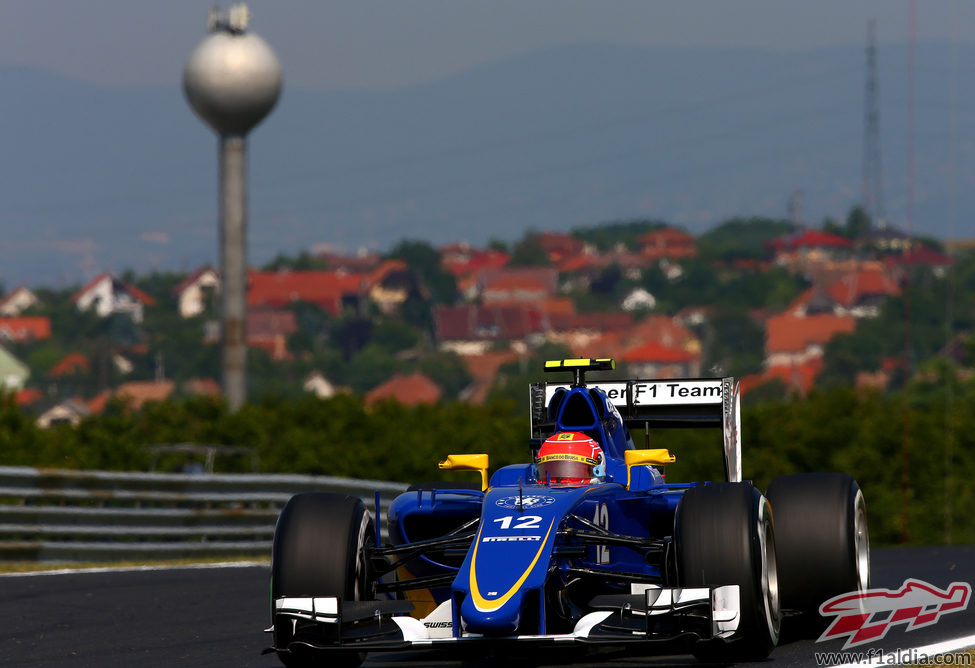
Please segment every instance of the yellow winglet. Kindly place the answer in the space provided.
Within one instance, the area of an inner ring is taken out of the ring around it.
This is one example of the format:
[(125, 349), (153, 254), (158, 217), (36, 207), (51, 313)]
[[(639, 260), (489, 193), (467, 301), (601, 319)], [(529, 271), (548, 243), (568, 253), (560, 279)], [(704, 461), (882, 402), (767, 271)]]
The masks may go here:
[(676, 457), (670, 453), (668, 449), (641, 449), (639, 450), (628, 450), (624, 451), (624, 461), (627, 468), (627, 489), (629, 489), (631, 478), (631, 467), (641, 465), (651, 465), (662, 466), (672, 463), (676, 461)]
[(453, 454), (447, 456), (447, 458), (439, 463), (439, 468), (444, 470), (467, 471), (478, 471), (481, 476), (481, 485), (482, 491), (486, 491), (488, 487), (488, 476), (487, 472), (489, 465), (489, 458), (488, 454)]

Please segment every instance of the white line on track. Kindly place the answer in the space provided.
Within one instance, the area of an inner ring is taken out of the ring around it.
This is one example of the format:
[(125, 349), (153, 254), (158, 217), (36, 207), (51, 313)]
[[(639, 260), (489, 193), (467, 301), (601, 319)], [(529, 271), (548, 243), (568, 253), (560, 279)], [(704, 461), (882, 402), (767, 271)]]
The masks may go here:
[[(925, 657), (929, 659), (935, 655), (971, 648), (975, 645), (975, 635), (970, 635), (916, 648), (907, 648), (883, 653), (871, 659), (856, 663), (840, 664), (832, 668), (851, 668), (857, 666), (892, 665), (901, 665), (905, 663), (915, 663)], [(892, 657), (897, 656), (903, 657), (904, 661), (899, 661), (895, 664), (891, 663)]]
[(205, 564), (170, 565), (148, 566), (106, 567), (74, 569), (68, 568), (63, 569), (8, 573), (0, 574), (0, 578), (5, 577), (31, 577), (53, 575), (129, 572), (173, 570), (188, 570), (226, 568), (239, 568), (265, 566), (270, 565), (265, 561), (236, 561)]

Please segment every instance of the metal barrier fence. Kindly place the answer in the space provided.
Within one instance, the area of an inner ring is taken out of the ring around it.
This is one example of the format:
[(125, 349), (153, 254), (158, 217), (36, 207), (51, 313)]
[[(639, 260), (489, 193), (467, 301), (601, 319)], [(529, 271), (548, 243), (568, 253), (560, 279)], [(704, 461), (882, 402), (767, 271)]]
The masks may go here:
[(382, 514), (393, 497), (406, 489), (406, 484), (321, 476), (127, 473), (0, 467), (0, 560), (75, 561), (105, 561), (220, 556), (269, 557), (274, 528), (280, 510), (294, 493), (323, 490), (361, 497), (369, 509), (374, 512), (375, 492), (380, 491)]

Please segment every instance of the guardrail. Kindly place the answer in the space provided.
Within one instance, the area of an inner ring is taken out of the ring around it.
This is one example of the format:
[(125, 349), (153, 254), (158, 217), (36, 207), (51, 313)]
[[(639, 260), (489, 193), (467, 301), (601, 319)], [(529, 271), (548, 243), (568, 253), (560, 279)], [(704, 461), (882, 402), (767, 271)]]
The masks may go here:
[(282, 507), (293, 494), (309, 491), (328, 491), (359, 496), (373, 512), (376, 491), (381, 492), (381, 514), (393, 498), (407, 488), (401, 483), (303, 475), (127, 473), (0, 467), (0, 560), (75, 561), (104, 561), (223, 556), (269, 557), (275, 522)]

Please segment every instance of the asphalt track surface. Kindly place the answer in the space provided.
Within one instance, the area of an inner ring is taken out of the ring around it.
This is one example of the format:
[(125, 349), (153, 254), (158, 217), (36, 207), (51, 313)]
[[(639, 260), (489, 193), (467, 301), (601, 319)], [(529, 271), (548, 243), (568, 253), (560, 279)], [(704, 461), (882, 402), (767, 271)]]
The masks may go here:
[[(0, 576), (0, 666), (61, 667), (113, 667), (168, 668), (174, 666), (218, 668), (277, 668), (281, 665), (274, 655), (260, 655), (270, 640), (262, 631), (267, 625), (269, 568), (262, 566), (20, 576)], [(586, 652), (576, 648), (571, 653), (543, 654), (522, 657), (445, 655), (428, 652), (371, 654), (364, 665), (368, 668), (409, 668), (423, 666), (454, 668), (553, 666), (626, 668), (640, 666), (699, 665), (693, 658)], [(896, 589), (908, 578), (920, 579), (944, 589), (952, 582), (975, 583), (975, 546), (883, 549), (873, 551), (873, 587)], [(975, 603), (962, 612), (945, 615), (937, 624), (905, 633), (903, 625), (892, 627), (885, 639), (856, 649), (910, 649), (975, 634)], [(763, 667), (816, 666), (815, 652), (840, 650), (842, 641), (817, 643), (812, 639), (785, 638)]]

